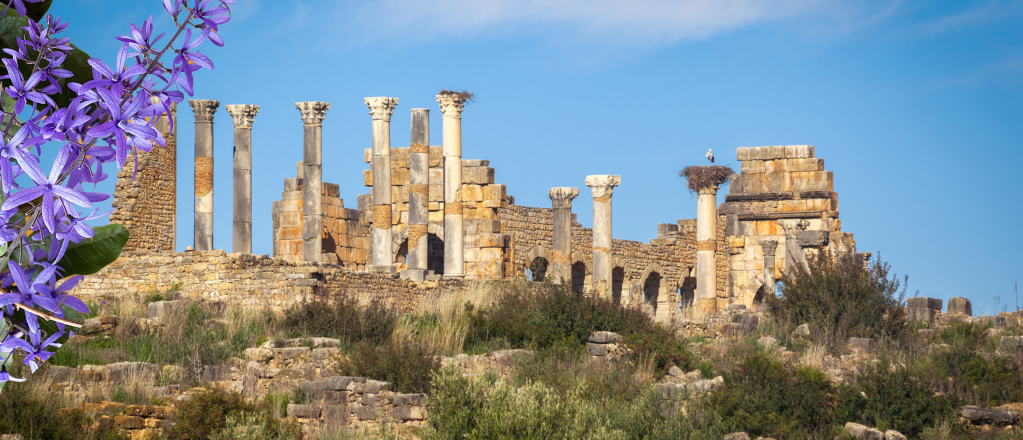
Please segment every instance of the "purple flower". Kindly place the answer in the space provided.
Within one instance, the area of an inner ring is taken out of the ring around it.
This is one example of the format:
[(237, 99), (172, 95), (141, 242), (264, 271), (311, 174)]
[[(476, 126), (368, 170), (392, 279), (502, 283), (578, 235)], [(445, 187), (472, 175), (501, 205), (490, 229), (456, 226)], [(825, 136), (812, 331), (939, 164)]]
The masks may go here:
[[(34, 308), (38, 306), (50, 311), (56, 310), (59, 304), (57, 300), (48, 295), (38, 295), (35, 289), (22, 268), (16, 261), (9, 261), (8, 265), (10, 270), (10, 274), (17, 288), (17, 292), (13, 292), (0, 294), (0, 306), (8, 306), (16, 303), (20, 303), (28, 307)], [(26, 312), (25, 316), (29, 329), (29, 334), (38, 332), (38, 317), (34, 314)]]
[[(8, 373), (6, 365), (2, 365), (0, 368), (0, 383), (9, 381), (18, 382), (23, 382), (27, 379), (23, 378), (17, 378), (12, 376)], [(9, 338), (12, 339), (18, 339), (16, 338)]]
[(62, 337), (65, 333), (61, 331), (50, 336), (44, 341), (40, 342), (40, 333), (34, 332), (30, 334), (31, 343), (27, 342), (20, 338), (10, 337), (1, 344), (4, 350), (22, 349), (26, 354), (24, 364), (30, 366), (33, 373), (38, 369), (39, 365), (36, 360), (42, 363), (46, 361), (52, 356), (53, 352), (43, 350), (51, 346), (59, 348), (62, 344), (54, 342)]
[(100, 125), (89, 129), (88, 134), (95, 137), (104, 137), (111, 136), (115, 147), (116, 159), (119, 168), (123, 167), (127, 159), (129, 143), (146, 151), (151, 147), (153, 139), (162, 144), (162, 139), (154, 128), (148, 125), (144, 119), (135, 116), (142, 108), (145, 99), (141, 98), (137, 95), (126, 104), (126, 108), (120, 108), (120, 99), (107, 89), (100, 89), (99, 93), (102, 98), (100, 105), (110, 114), (110, 120)]
[(211, 60), (203, 54), (192, 51), (196, 48), (206, 39), (210, 32), (210, 28), (205, 28), (195, 41), (191, 41), (191, 29), (185, 29), (185, 40), (173, 62), (175, 72), (184, 72), (184, 79), (177, 81), (189, 95), (193, 95), (193, 81), (192, 72), (203, 67), (213, 70), (214, 66)]
[(15, 171), (16, 165), (11, 164), (11, 159), (15, 157), (16, 153), (28, 134), (28, 128), (23, 125), (12, 137), (9, 141), (4, 141), (2, 136), (0, 136), (0, 181), (2, 181), (2, 187), (4, 195), (9, 195), (14, 182), (15, 177), (21, 173)]
[(142, 28), (132, 23), (130, 26), (130, 36), (118, 36), (117, 40), (128, 43), (133, 50), (143, 53), (151, 50), (152, 45), (156, 43), (164, 34), (160, 34), (151, 41), (153, 28), (152, 21), (153, 18), (151, 14), (148, 19), (144, 22)]
[(94, 88), (99, 86), (118, 85), (127, 85), (131, 77), (144, 74), (146, 70), (143, 65), (136, 64), (126, 68), (125, 63), (128, 53), (128, 44), (123, 44), (118, 53), (116, 66), (116, 70), (113, 70), (102, 61), (95, 58), (90, 58), (88, 62), (93, 68), (95, 72), (109, 79), (98, 79), (87, 82), (82, 86), (88, 88)]
[(13, 59), (4, 59), (3, 62), (7, 69), (8, 73), (7, 78), (11, 81), (12, 85), (7, 87), (5, 90), (10, 97), (16, 100), (15, 113), (20, 113), (24, 107), (27, 99), (40, 104), (47, 103), (52, 106), (56, 104), (46, 95), (32, 90), (39, 82), (43, 73), (38, 71), (34, 73), (25, 81), (18, 69), (17, 61)]
[(10, 209), (28, 203), (41, 196), (43, 222), (50, 231), (56, 231), (53, 205), (54, 199), (67, 201), (83, 207), (92, 206), (89, 201), (81, 191), (61, 186), (58, 181), (61, 172), (67, 163), (70, 149), (65, 145), (59, 152), (54, 162), (49, 176), (45, 176), (37, 164), (30, 160), (25, 159), (25, 154), (20, 150), (16, 150), (16, 158), (23, 169), (38, 186), (23, 189), (13, 194), (1, 205), (0, 209)]
[(20, 16), (25, 16), (27, 12), (27, 8), (24, 4), (25, 2), (30, 3), (36, 3), (42, 0), (11, 0), (11, 3), (8, 4), (7, 8), (4, 9), (4, 13), (12, 5)]

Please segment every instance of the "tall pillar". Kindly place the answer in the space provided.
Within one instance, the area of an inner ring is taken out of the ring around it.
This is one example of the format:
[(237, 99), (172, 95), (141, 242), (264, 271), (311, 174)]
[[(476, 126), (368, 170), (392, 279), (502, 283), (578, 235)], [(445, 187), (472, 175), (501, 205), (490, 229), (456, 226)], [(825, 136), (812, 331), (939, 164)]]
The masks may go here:
[(593, 271), (592, 275), (594, 290), (601, 297), (611, 297), (612, 273), (611, 263), (612, 259), (612, 211), (611, 198), (614, 188), (621, 183), (621, 175), (592, 175), (586, 177), (585, 183), (591, 190), (593, 198), (593, 228), (592, 233), (593, 257)]
[(420, 281), (426, 273), (428, 256), (428, 238), (429, 160), (429, 109), (412, 109), (410, 160), (410, 174), (408, 228), (408, 277), (416, 281)]
[(227, 105), (226, 109), (232, 117), (234, 124), (234, 141), (233, 212), (233, 231), (232, 252), (252, 254), (252, 230), (251, 226), (252, 210), (252, 189), (251, 172), (252, 168), (251, 139), (252, 124), (259, 109), (258, 105), (240, 104), (242, 105)]
[(189, 104), (193, 109), (195, 120), (195, 201), (194, 224), (194, 250), (199, 251), (213, 250), (213, 117), (220, 104), (217, 100), (189, 100)]
[(774, 279), (776, 268), (775, 262), (776, 250), (779, 243), (775, 240), (762, 240), (760, 243), (764, 260), (764, 298), (775, 295), (775, 277)]
[(393, 262), (392, 229), (392, 193), (390, 145), (390, 118), (399, 99), (388, 97), (368, 97), (363, 99), (369, 108), (372, 119), (372, 157), (371, 164), (373, 180), (372, 192), (373, 210), (373, 271), (392, 272), (394, 268)]
[(716, 195), (718, 187), (714, 186), (709, 188), (700, 189), (698, 193), (697, 220), (697, 285), (696, 300), (697, 312), (703, 315), (711, 314), (717, 312), (717, 280), (715, 255), (716, 249)]
[(320, 262), (322, 254), (322, 124), (326, 112), (331, 108), (328, 102), (296, 102), (296, 108), (300, 111), (304, 126), (303, 141), (303, 227), (302, 231), (303, 247), (303, 261), (310, 262)]
[(442, 112), (443, 130), (444, 204), (444, 277), (464, 277), (463, 233), (461, 194), (462, 174), (461, 151), (461, 116), (465, 103), (464, 98), (456, 94), (440, 94), (436, 96)]
[(554, 281), (571, 284), (571, 225), (572, 221), (571, 216), (572, 200), (578, 196), (579, 192), (578, 188), (566, 187), (557, 187), (550, 189), (549, 194), (553, 207), (553, 249), (551, 265), (551, 271)]

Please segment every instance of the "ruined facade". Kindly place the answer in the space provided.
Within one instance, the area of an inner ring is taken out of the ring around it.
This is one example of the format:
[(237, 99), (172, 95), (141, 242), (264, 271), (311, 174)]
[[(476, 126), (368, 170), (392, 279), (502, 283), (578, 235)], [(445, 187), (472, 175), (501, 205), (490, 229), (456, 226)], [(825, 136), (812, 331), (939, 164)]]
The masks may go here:
[[(832, 174), (824, 169), (812, 146), (749, 147), (736, 149), (741, 171), (731, 177), (725, 203), (716, 205), (716, 190), (701, 195), (700, 221), (687, 219), (657, 225), (657, 237), (646, 243), (612, 238), (612, 189), (629, 182), (616, 175), (591, 175), (577, 187), (551, 189), (551, 207), (517, 206), (488, 160), (462, 159), (460, 126), (464, 102), (439, 94), (444, 125), (445, 146), (427, 146), (429, 109), (413, 109), (413, 145), (394, 148), (390, 145), (390, 114), (397, 104), (397, 98), (368, 98), (375, 148), (364, 150), (364, 183), (369, 193), (357, 197), (357, 207), (346, 208), (337, 185), (321, 181), (320, 174), (306, 175), (306, 170), (319, 170), (299, 161), (297, 177), (285, 179), (281, 200), (273, 202), (273, 263), (253, 262), (254, 266), (306, 267), (324, 274), (363, 273), (365, 277), (399, 277), (408, 281), (376, 283), (392, 289), (417, 289), (420, 284), (463, 279), (557, 278), (579, 291), (593, 291), (625, 304), (640, 306), (662, 321), (679, 314), (681, 306), (697, 306), (700, 313), (710, 313), (736, 303), (756, 307), (784, 269), (814, 253), (826, 250), (836, 253), (856, 252), (852, 235), (842, 232)], [(147, 227), (147, 220), (118, 215), (132, 233), (132, 243), (154, 242), (153, 234), (174, 235)], [(126, 250), (125, 257), (162, 254), (162, 258), (176, 258), (167, 247), (136, 246)], [(304, 157), (319, 157), (320, 141), (318, 133), (306, 133)], [(596, 232), (577, 223), (572, 210), (593, 209)], [(320, 105), (316, 123), (322, 124), (327, 103), (298, 103), (306, 127), (310, 126), (309, 105)], [(136, 206), (139, 192), (119, 190), (117, 207)], [(593, 193), (594, 205), (571, 203), (584, 184)], [(215, 296), (231, 296), (232, 283), (218, 283), (215, 287), (229, 291)], [(321, 231), (315, 247), (310, 246), (310, 228)], [(144, 264), (142, 259), (125, 260), (116, 265), (123, 273), (125, 264)], [(230, 276), (248, 280), (241, 266)], [(319, 188), (317, 199), (307, 200), (312, 188)], [(310, 248), (318, 253), (317, 261), (309, 261)], [(260, 289), (254, 284), (245, 282), (246, 289)], [(286, 288), (273, 294), (287, 297)], [(312, 212), (317, 224), (307, 224)]]

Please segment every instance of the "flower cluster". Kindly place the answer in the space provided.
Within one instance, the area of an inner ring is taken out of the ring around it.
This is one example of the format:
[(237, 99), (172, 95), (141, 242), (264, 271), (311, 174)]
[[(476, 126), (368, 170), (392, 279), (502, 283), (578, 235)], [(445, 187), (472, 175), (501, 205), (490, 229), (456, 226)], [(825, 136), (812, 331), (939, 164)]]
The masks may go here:
[[(7, 364), (17, 350), (24, 351), (24, 362), (34, 372), (53, 352), (78, 324), (66, 318), (65, 312), (89, 313), (85, 303), (68, 293), (82, 278), (65, 272), (62, 262), (69, 245), (93, 237), (95, 231), (85, 222), (108, 214), (99, 214), (92, 204), (110, 198), (108, 194), (89, 192), (85, 186), (105, 180), (104, 165), (113, 162), (120, 170), (134, 153), (147, 152), (166, 143), (154, 124), (169, 114), (170, 105), (193, 93), (193, 73), (200, 69), (213, 69), (212, 61), (197, 50), (206, 41), (223, 46), (218, 27), (229, 20), (231, 0), (164, 0), (163, 5), (175, 24), (175, 35), (160, 43), (165, 34), (153, 35), (152, 15), (140, 27), (132, 23), (129, 34), (116, 38), (122, 43), (113, 67), (96, 58), (88, 59), (93, 79), (80, 83), (71, 81), (73, 74), (62, 66), (71, 53), (70, 39), (62, 35), (69, 25), (49, 15), (42, 22), (28, 21), (23, 38), (17, 38), (17, 48), (4, 49), (0, 79), (4, 80), (0, 127), (0, 287), (0, 385), (9, 380), (21, 381), (8, 373)], [(25, 3), (39, 0), (9, 0), (5, 3), (20, 15), (26, 15)], [(48, 173), (43, 171), (42, 154), (45, 149), (57, 149)]]

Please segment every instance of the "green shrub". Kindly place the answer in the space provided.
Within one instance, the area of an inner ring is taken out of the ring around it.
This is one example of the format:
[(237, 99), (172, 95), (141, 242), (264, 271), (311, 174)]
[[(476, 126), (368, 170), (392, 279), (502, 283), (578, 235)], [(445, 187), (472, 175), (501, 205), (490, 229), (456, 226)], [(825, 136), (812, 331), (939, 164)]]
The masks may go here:
[(951, 346), (947, 348), (934, 350), (931, 355), (918, 363), (915, 368), (919, 375), (929, 382), (930, 387), (934, 390), (955, 395), (963, 405), (975, 405), (987, 407), (1013, 402), (1023, 401), (1023, 373), (1016, 366), (1011, 358), (998, 356), (987, 358), (975, 352), (969, 346)]
[(708, 400), (712, 408), (722, 417), (725, 422), (739, 430), (748, 432), (752, 437), (761, 436), (781, 438), (806, 438), (811, 436), (834, 435), (835, 410), (839, 399), (828, 379), (820, 371), (813, 368), (796, 368), (785, 365), (762, 352), (753, 352), (735, 368), (724, 374), (725, 386), (709, 396)]
[(573, 340), (582, 345), (594, 331), (611, 331), (624, 335), (626, 345), (640, 358), (651, 359), (662, 372), (674, 364), (686, 369), (691, 366), (692, 358), (683, 341), (668, 327), (654, 322), (638, 308), (624, 307), (607, 298), (600, 298), (592, 294), (575, 292), (562, 286), (546, 283), (530, 284), (509, 282), (491, 307), (472, 311), (470, 328), (466, 337), (465, 347), (485, 345), (494, 348), (496, 340), (505, 347), (541, 349), (566, 340)]
[(346, 368), (346, 374), (369, 377), (378, 380), (383, 380), (391, 383), (398, 391), (408, 393), (429, 393), (432, 374), (440, 365), (439, 361), (424, 351), (422, 347), (416, 344), (390, 341), (380, 347), (376, 347), (370, 340), (365, 340), (359, 343), (355, 355), (351, 357), (349, 364)]
[(260, 404), (247, 403), (239, 393), (226, 391), (216, 388), (207, 388), (204, 392), (191, 394), (191, 399), (175, 404), (176, 422), (165, 434), (169, 440), (193, 440), (215, 438), (234, 438), (241, 431), (249, 431), (248, 428), (239, 430), (239, 426), (250, 427), (260, 433), (261, 437), (251, 437), (275, 440), (302, 439), (301, 427), (295, 422), (286, 422), (273, 417), (271, 408), (264, 402)]
[[(39, 389), (39, 384), (7, 382), (0, 393), (0, 433), (22, 434), (27, 439), (80, 440), (117, 440), (126, 439), (126, 436), (119, 435), (116, 429), (94, 430), (92, 420), (79, 409), (61, 409), (61, 403), (55, 394)], [(38, 375), (28, 380), (43, 380)]]
[(340, 339), (344, 344), (351, 346), (365, 340), (369, 341), (378, 346), (385, 344), (389, 339), (397, 323), (398, 313), (394, 308), (386, 306), (378, 302), (374, 302), (367, 306), (360, 305), (357, 299), (348, 295), (340, 295), (330, 299), (315, 297), (311, 300), (296, 304), (285, 310), (282, 324), (291, 336), (306, 336), (329, 337)]
[(933, 426), (953, 417), (953, 410), (956, 406), (955, 398), (947, 395), (936, 395), (930, 387), (907, 368), (893, 366), (884, 361), (866, 366), (866, 371), (851, 382), (839, 386), (840, 403), (838, 421), (850, 421), (884, 429), (893, 429), (911, 438), (919, 436), (926, 427)]
[(769, 296), (765, 298), (765, 306), (781, 328), (780, 337), (783, 343), (797, 326), (807, 323), (815, 330), (813, 340), (834, 348), (842, 348), (849, 337), (867, 337), (879, 342), (903, 341), (910, 329), (901, 306), (904, 299), (906, 278), (900, 282), (893, 273), (889, 278), (889, 265), (878, 260), (865, 267), (855, 258), (848, 256), (832, 259), (824, 254), (808, 258), (806, 265), (795, 264), (790, 267), (781, 279), (780, 296)]

